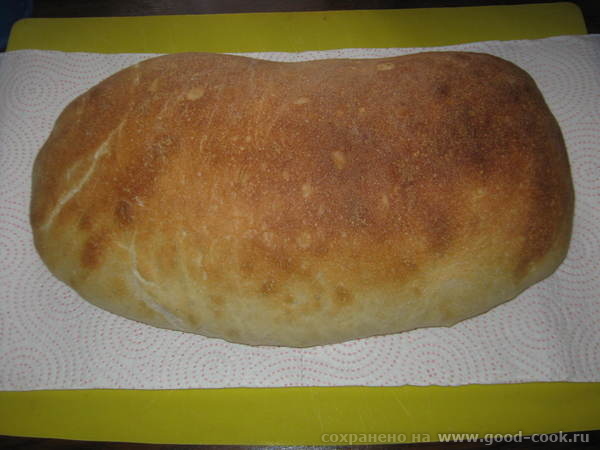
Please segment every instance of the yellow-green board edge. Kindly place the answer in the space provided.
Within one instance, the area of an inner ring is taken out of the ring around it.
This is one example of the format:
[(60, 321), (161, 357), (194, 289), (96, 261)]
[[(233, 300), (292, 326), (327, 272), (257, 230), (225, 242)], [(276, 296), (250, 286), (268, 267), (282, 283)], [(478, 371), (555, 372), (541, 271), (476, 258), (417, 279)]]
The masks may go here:
[[(0, 434), (92, 440), (170, 443), (245, 444), (327, 444), (333, 433), (348, 434), (385, 434), (385, 442), (409, 442), (439, 439), (438, 433), (536, 433), (600, 429), (600, 383), (531, 383), (503, 385), (475, 385), (456, 387), (371, 387), (163, 390), (89, 390), (0, 392)], [(437, 9), (234, 14), (226, 15), (57, 19), (24, 19), (14, 26), (7, 50), (29, 49), (117, 53), (121, 52), (164, 53), (189, 51), (242, 52), (265, 51), (297, 51), (355, 47), (422, 47), (488, 40), (531, 39), (570, 34), (586, 34), (586, 29), (580, 10), (572, 3)]]
[(552, 3), (508, 6), (440, 8), (426, 9), (329, 11), (322, 12), (222, 14), (202, 15), (45, 19), (41, 18), (20, 20), (13, 28), (7, 50), (32, 49), (112, 53), (168, 53), (192, 51), (223, 52), (286, 51), (322, 50), (336, 48), (379, 47), (417, 47), (446, 45), (485, 40), (530, 39), (586, 33), (585, 23), (578, 7), (571, 3)]
[(100, 440), (184, 444), (322, 445), (340, 440), (343, 434), (385, 434), (385, 438), (371, 443), (438, 441), (438, 433), (523, 434), (600, 429), (600, 383), (534, 383), (529, 384), (491, 385), (405, 387), (249, 388), (147, 391), (137, 390), (28, 391), (0, 393), (0, 434), (91, 440)]

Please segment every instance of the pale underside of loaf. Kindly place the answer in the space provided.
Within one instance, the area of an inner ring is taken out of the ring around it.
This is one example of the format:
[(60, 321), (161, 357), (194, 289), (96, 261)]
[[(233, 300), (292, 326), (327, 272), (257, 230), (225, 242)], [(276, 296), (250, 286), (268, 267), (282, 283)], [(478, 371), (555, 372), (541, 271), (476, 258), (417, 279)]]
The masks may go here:
[(217, 54), (178, 54), (147, 60), (115, 74), (73, 101), (61, 115), (34, 165), (31, 219), (36, 247), (51, 272), (97, 306), (144, 323), (254, 345), (310, 346), (431, 326), (447, 326), (492, 309), (553, 272), (566, 255), (571, 231), (573, 193), (568, 161), (560, 129), (533, 80), (515, 65), (485, 54), (440, 52), (371, 60), (329, 60), (295, 63), (280, 63)]

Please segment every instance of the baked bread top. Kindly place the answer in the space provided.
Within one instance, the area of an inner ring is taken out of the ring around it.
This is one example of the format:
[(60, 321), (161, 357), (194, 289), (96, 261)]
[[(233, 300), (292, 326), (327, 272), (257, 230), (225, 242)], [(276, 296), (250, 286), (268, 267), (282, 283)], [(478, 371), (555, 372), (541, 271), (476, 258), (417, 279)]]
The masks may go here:
[(335, 60), (283, 63), (219, 54), (178, 54), (149, 59), (117, 73), (74, 100), (62, 113), (34, 163), (31, 220), (36, 248), (51, 272), (97, 306), (155, 326), (192, 332), (248, 344), (309, 346), (430, 326), (450, 325), (488, 310), (552, 273), (565, 256), (570, 237), (573, 208), (573, 192), (568, 160), (559, 126), (530, 75), (511, 63), (483, 53), (431, 52), (383, 59)]

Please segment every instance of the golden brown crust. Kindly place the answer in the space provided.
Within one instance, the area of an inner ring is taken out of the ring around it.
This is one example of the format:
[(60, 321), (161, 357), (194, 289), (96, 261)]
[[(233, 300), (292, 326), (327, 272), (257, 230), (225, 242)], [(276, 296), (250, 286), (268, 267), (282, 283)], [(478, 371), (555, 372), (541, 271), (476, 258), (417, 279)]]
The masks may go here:
[(448, 325), (490, 309), (550, 274), (559, 265), (568, 248), (573, 210), (573, 195), (568, 160), (559, 128), (531, 77), (513, 64), (483, 53), (435, 52), (381, 59), (280, 63), (216, 54), (179, 54), (150, 59), (113, 75), (71, 103), (61, 115), (34, 166), (31, 217), (36, 247), (51, 271), (90, 301), (106, 309), (146, 323), (253, 344), (308, 346), (426, 326)]

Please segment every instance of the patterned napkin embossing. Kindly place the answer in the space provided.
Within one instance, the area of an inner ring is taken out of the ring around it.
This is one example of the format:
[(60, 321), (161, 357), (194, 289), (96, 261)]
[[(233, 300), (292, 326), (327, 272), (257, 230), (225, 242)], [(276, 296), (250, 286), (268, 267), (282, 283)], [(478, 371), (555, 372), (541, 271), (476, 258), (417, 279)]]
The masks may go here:
[[(520, 65), (534, 77), (561, 126), (569, 152), (576, 192), (576, 208), (573, 238), (567, 259), (553, 276), (527, 290), (516, 299), (481, 316), (463, 322), (451, 328), (423, 329), (396, 335), (370, 338), (334, 345), (304, 349), (243, 346), (189, 334), (158, 329), (121, 318), (90, 305), (50, 275), (33, 249), (28, 214), (32, 162), (60, 113), (71, 100), (114, 72), (154, 55), (122, 54), (109, 55), (39, 51), (19, 51), (0, 54), (0, 390), (103, 388), (169, 388), (368, 385), (374, 386), (526, 382), (531, 381), (600, 381), (600, 35), (552, 38), (532, 41), (484, 42), (435, 49), (476, 51), (494, 54)], [(248, 56), (284, 61), (339, 57), (386, 57), (431, 49), (349, 49), (318, 52), (254, 54)]]

